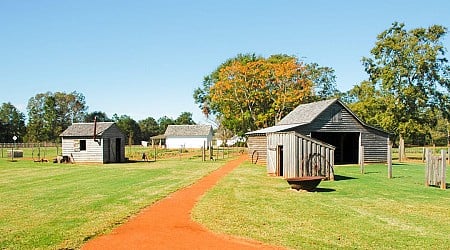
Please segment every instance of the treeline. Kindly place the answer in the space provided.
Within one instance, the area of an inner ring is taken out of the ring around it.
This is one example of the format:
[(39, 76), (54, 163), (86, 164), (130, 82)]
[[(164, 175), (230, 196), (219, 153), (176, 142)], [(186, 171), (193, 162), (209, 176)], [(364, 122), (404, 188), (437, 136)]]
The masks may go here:
[(143, 140), (148, 140), (152, 136), (164, 133), (168, 125), (173, 124), (195, 124), (192, 118), (192, 113), (188, 112), (183, 112), (175, 119), (165, 116), (158, 119), (151, 117), (142, 120), (136, 121), (128, 115), (120, 115), (114, 114), (111, 118), (101, 111), (88, 112), (88, 107), (86, 104), (84, 95), (77, 92), (66, 93), (62, 92), (47, 92), (45, 93), (40, 93), (29, 99), (27, 107), (27, 113), (28, 121), (26, 122), (25, 114), (18, 110), (15, 106), (8, 102), (4, 103), (0, 106), (0, 142), (13, 142), (13, 136), (17, 137), (17, 142), (59, 142), (59, 135), (73, 123), (80, 122), (93, 122), (95, 116), (99, 122), (115, 122), (119, 127), (134, 144), (139, 144)]
[(348, 92), (340, 92), (336, 87), (334, 69), (302, 61), (301, 57), (285, 55), (272, 55), (268, 57), (257, 56), (253, 54), (242, 54), (227, 60), (211, 73), (205, 76), (203, 81), (193, 94), (194, 100), (205, 115), (213, 115), (219, 122), (219, 129), (230, 134), (243, 135), (247, 132), (275, 125), (282, 118), (300, 104), (326, 99), (339, 97), (366, 123), (389, 133), (391, 142), (421, 145), (429, 144), (444, 145), (448, 143), (450, 112), (450, 65), (446, 56), (447, 49), (444, 47), (443, 38), (447, 33), (447, 28), (436, 24), (426, 28), (406, 29), (404, 24), (394, 23), (389, 28), (378, 35), (375, 45), (368, 56), (361, 59), (368, 79), (356, 85)]

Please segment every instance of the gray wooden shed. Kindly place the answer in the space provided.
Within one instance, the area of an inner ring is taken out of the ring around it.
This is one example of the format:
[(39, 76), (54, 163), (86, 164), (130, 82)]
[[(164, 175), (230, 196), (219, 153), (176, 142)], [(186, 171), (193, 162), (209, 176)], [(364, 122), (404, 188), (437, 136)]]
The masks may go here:
[(387, 162), (387, 151), (389, 139), (388, 133), (366, 124), (355, 115), (343, 102), (338, 99), (332, 99), (323, 101), (300, 105), (287, 115), (275, 126), (247, 133), (248, 139), (249, 154), (254, 156), (257, 155), (260, 162), (267, 163), (267, 149), (263, 147), (262, 143), (267, 144), (267, 134), (271, 132), (281, 132), (294, 131), (298, 133), (334, 146), (334, 160), (336, 164), (359, 163), (361, 145), (364, 146), (364, 162)]
[(334, 179), (334, 173), (333, 169), (334, 163), (334, 153), (335, 147), (322, 142), (300, 134), (294, 131), (288, 132), (276, 132), (267, 134), (267, 172), (270, 174), (287, 178), (301, 177), (306, 176), (324, 176), (332, 180)]
[(99, 122), (95, 123), (75, 123), (73, 124), (59, 135), (62, 139), (62, 155), (76, 162), (97, 163), (106, 163), (125, 162), (125, 145), (126, 137), (124, 133), (119, 129), (115, 123), (111, 122)]

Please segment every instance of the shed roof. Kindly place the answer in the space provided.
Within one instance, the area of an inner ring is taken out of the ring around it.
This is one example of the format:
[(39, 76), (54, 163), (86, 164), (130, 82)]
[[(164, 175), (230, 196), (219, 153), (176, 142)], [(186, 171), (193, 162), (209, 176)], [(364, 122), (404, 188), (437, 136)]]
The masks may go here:
[(206, 136), (210, 134), (212, 130), (212, 126), (210, 125), (169, 125), (166, 130), (164, 135), (167, 136)]
[[(94, 123), (73, 123), (72, 125), (68, 127), (65, 131), (60, 134), (61, 137), (82, 136), (93, 136), (94, 132)], [(96, 134), (97, 136), (101, 136), (105, 131), (115, 124), (114, 122), (97, 122), (96, 129)]]

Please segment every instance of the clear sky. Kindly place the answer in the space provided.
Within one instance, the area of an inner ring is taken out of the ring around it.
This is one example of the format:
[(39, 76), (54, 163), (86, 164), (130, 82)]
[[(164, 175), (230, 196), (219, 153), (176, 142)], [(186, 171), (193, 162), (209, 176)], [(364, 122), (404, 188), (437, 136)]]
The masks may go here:
[[(130, 116), (137, 121), (150, 117), (157, 119), (165, 115), (175, 118), (183, 112), (192, 112), (197, 123), (206, 123), (194, 102), (193, 90), (201, 84), (204, 76), (210, 73), (224, 61), (241, 53), (254, 53), (265, 57), (279, 53), (297, 56), (303, 60), (334, 68), (339, 89), (344, 92), (367, 78), (361, 63), (362, 56), (369, 56), (378, 34), (387, 29), (396, 21), (405, 23), (407, 29), (422, 27), (438, 24), (450, 28), (450, 0), (383, 0), (371, 1), (331, 0), (308, 1), (298, 0), (227, 0), (213, 1), (199, 0), (193, 1), (75, 0), (0, 0), (0, 103), (9, 102), (26, 114), (26, 106), (29, 99), (39, 93), (60, 91), (68, 93), (74, 91), (80, 92), (85, 96), (89, 111), (103, 111), (110, 117), (114, 114)], [(450, 39), (448, 34), (443, 44), (450, 50)]]

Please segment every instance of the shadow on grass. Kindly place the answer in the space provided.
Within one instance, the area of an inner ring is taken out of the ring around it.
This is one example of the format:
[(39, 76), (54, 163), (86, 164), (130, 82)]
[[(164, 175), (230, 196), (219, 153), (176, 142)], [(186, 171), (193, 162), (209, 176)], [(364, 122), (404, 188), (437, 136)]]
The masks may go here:
[(335, 181), (339, 181), (350, 180), (356, 179), (358, 178), (348, 176), (336, 175), (334, 175), (334, 179)]
[(315, 192), (319, 192), (323, 193), (321, 192), (325, 193), (329, 192), (333, 192), (337, 191), (335, 189), (327, 188), (317, 188), (313, 191)]
[(149, 163), (156, 162), (154, 159), (150, 160), (130, 160), (130, 159), (125, 162), (127, 163)]
[(364, 174), (379, 174), (382, 172), (376, 171), (371, 171), (373, 172), (367, 171), (369, 172), (364, 172)]

